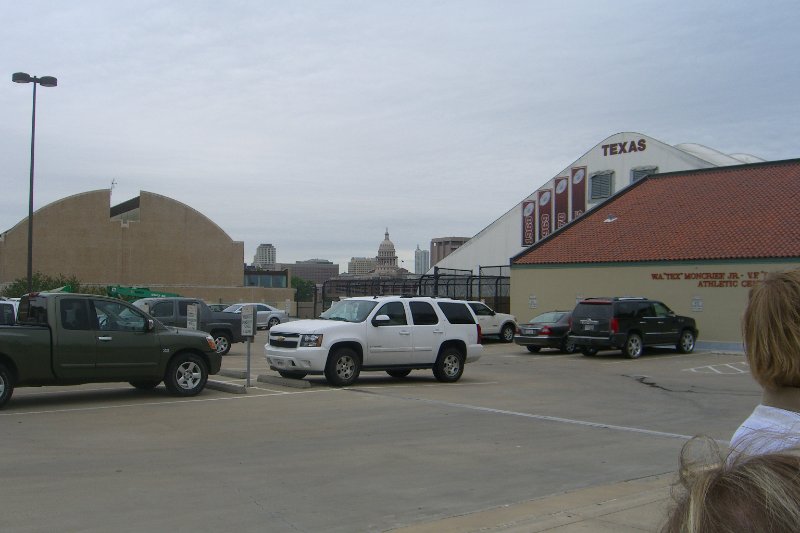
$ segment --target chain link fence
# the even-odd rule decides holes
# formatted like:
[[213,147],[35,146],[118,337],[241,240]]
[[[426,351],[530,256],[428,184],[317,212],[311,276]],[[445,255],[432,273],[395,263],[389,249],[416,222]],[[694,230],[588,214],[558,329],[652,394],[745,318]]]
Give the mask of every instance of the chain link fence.
[[410,275],[400,278],[366,277],[347,277],[331,279],[324,283],[313,304],[314,316],[329,308],[332,302],[343,298],[359,296],[395,295],[414,296],[434,296],[458,299],[483,301],[497,312],[510,313],[510,286],[509,265],[480,267],[478,276],[469,270],[447,269],[434,267],[434,274]]

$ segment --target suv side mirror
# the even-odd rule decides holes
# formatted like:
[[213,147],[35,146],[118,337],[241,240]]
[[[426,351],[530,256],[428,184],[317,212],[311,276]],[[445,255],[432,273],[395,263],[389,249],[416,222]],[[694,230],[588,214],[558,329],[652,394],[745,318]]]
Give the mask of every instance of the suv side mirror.
[[383,314],[379,315],[378,315],[372,319],[372,322],[373,326],[378,327],[385,325],[388,325],[391,321],[390,317],[388,315]]
[[147,319],[145,327],[145,331],[148,332],[153,330],[155,326],[154,320],[152,319]]

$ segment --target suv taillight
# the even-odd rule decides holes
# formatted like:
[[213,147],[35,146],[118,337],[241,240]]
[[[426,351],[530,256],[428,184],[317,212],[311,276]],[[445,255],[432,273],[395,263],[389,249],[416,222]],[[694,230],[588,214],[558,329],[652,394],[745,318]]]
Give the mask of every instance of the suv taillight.
[[610,324],[610,329],[612,334],[615,334],[619,332],[619,326],[618,319],[615,317],[611,319]]
[[478,344],[482,344],[482,332],[480,324],[476,324],[477,328],[477,342]]

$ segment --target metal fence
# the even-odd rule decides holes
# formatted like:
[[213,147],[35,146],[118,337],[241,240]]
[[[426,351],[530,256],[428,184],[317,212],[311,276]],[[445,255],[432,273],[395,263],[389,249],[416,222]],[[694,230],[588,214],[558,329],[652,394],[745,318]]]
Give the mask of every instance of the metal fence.
[[510,276],[504,274],[508,272],[509,266],[480,267],[478,276],[468,270],[447,269],[434,267],[434,274],[412,275],[400,278],[367,277],[337,278],[326,281],[322,286],[321,294],[315,299],[314,310],[319,312],[330,307],[332,302],[342,298],[360,296],[393,295],[450,297],[456,299],[477,300],[482,301],[498,312],[510,313]]

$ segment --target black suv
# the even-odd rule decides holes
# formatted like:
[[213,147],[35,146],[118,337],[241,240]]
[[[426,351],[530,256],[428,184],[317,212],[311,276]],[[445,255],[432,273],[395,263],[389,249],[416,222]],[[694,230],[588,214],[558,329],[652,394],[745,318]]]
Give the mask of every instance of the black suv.
[[680,353],[689,353],[693,351],[698,332],[694,318],[677,315],[663,303],[645,298],[616,297],[614,298],[588,298],[579,302],[574,309],[572,315],[570,339],[574,341],[575,346],[586,356],[594,355],[601,349],[620,349],[629,358],[637,358],[642,355],[644,346],[655,345],[674,345]]

